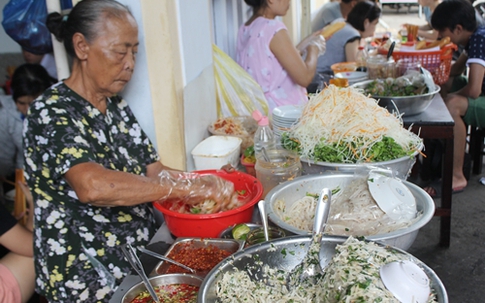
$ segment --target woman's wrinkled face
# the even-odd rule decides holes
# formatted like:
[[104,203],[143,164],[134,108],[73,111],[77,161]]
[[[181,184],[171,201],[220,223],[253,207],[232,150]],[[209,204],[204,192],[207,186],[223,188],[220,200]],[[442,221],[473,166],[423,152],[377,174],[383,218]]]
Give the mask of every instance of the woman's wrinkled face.
[[113,17],[107,18],[105,23],[101,27],[98,35],[95,40],[89,44],[89,51],[87,63],[87,71],[97,87],[93,88],[109,97],[121,91],[132,77],[135,64],[135,59],[139,44],[138,37],[138,29],[135,19],[130,15],[125,13],[125,18],[119,18]]

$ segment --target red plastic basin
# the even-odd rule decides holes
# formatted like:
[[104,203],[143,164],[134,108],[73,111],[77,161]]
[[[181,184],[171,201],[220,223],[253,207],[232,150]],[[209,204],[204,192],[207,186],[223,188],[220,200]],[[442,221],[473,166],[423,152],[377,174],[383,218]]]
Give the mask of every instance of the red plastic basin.
[[157,201],[153,202],[154,208],[162,213],[167,226],[170,232],[177,237],[190,237],[217,238],[220,233],[226,228],[235,224],[251,222],[255,204],[261,199],[263,192],[263,187],[259,180],[248,174],[238,171],[230,173],[220,170],[203,170],[194,172],[202,175],[213,174],[232,182],[236,191],[245,191],[240,197],[249,201],[242,206],[228,211],[211,214],[184,214],[169,210]]

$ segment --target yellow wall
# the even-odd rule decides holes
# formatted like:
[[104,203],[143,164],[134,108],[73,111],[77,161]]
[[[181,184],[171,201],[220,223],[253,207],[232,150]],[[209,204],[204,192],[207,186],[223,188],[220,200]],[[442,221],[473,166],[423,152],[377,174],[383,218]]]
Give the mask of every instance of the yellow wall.
[[162,162],[174,168],[185,169],[186,165],[183,120],[183,84],[181,54],[179,47],[178,28],[176,0],[141,0],[149,75],[156,135],[157,149],[162,158]]

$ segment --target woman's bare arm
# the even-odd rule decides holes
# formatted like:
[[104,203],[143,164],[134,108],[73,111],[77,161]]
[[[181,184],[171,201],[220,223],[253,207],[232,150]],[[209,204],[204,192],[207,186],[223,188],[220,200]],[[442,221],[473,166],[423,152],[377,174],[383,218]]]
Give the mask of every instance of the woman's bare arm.
[[17,224],[1,236],[0,237],[0,244],[4,246],[9,250],[14,253],[27,257],[33,257],[33,236],[32,232],[27,229],[23,226],[17,222]]
[[154,163],[147,166],[147,177],[124,172],[107,169],[98,164],[91,162],[74,165],[65,175],[67,181],[76,193],[79,200],[83,203],[87,203],[99,206],[129,206],[154,201],[168,199],[183,199],[187,203],[197,203],[202,200],[209,199],[215,201],[216,205],[224,205],[232,200],[236,195],[232,183],[216,176],[210,175],[201,176],[190,182],[185,182],[185,178],[165,178],[162,184],[158,175],[161,171],[168,168],[159,163]]
[[311,45],[307,47],[307,54],[305,60],[303,60],[298,50],[293,44],[287,31],[288,30],[280,30],[275,34],[270,43],[270,49],[283,67],[294,81],[301,86],[305,87],[309,85],[315,76],[318,56],[318,47]]
[[156,179],[156,171],[152,169],[148,170],[150,177],[142,176],[124,172],[107,169],[96,163],[89,162],[74,165],[65,175],[67,181],[77,194],[79,200],[84,203],[89,203],[98,206],[120,206],[135,205],[147,202],[158,200],[170,194],[170,188],[161,187],[159,183]]
[[349,62],[355,62],[357,58],[357,56],[358,48],[360,44],[360,40],[358,39],[348,43],[345,45],[345,49],[346,61]]

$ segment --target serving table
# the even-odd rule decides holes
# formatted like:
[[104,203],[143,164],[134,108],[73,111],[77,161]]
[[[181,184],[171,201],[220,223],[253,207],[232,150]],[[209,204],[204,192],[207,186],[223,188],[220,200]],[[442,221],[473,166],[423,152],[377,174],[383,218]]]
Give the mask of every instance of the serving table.
[[442,187],[441,206],[436,208],[435,215],[440,217],[440,245],[446,247],[450,247],[451,227],[452,193],[453,159],[453,154],[454,132],[453,134],[454,121],[449,112],[440,94],[436,94],[428,108],[420,114],[406,117],[403,117],[404,126],[407,128],[412,125],[412,131],[424,139],[442,139],[444,142],[444,147],[442,167]]

